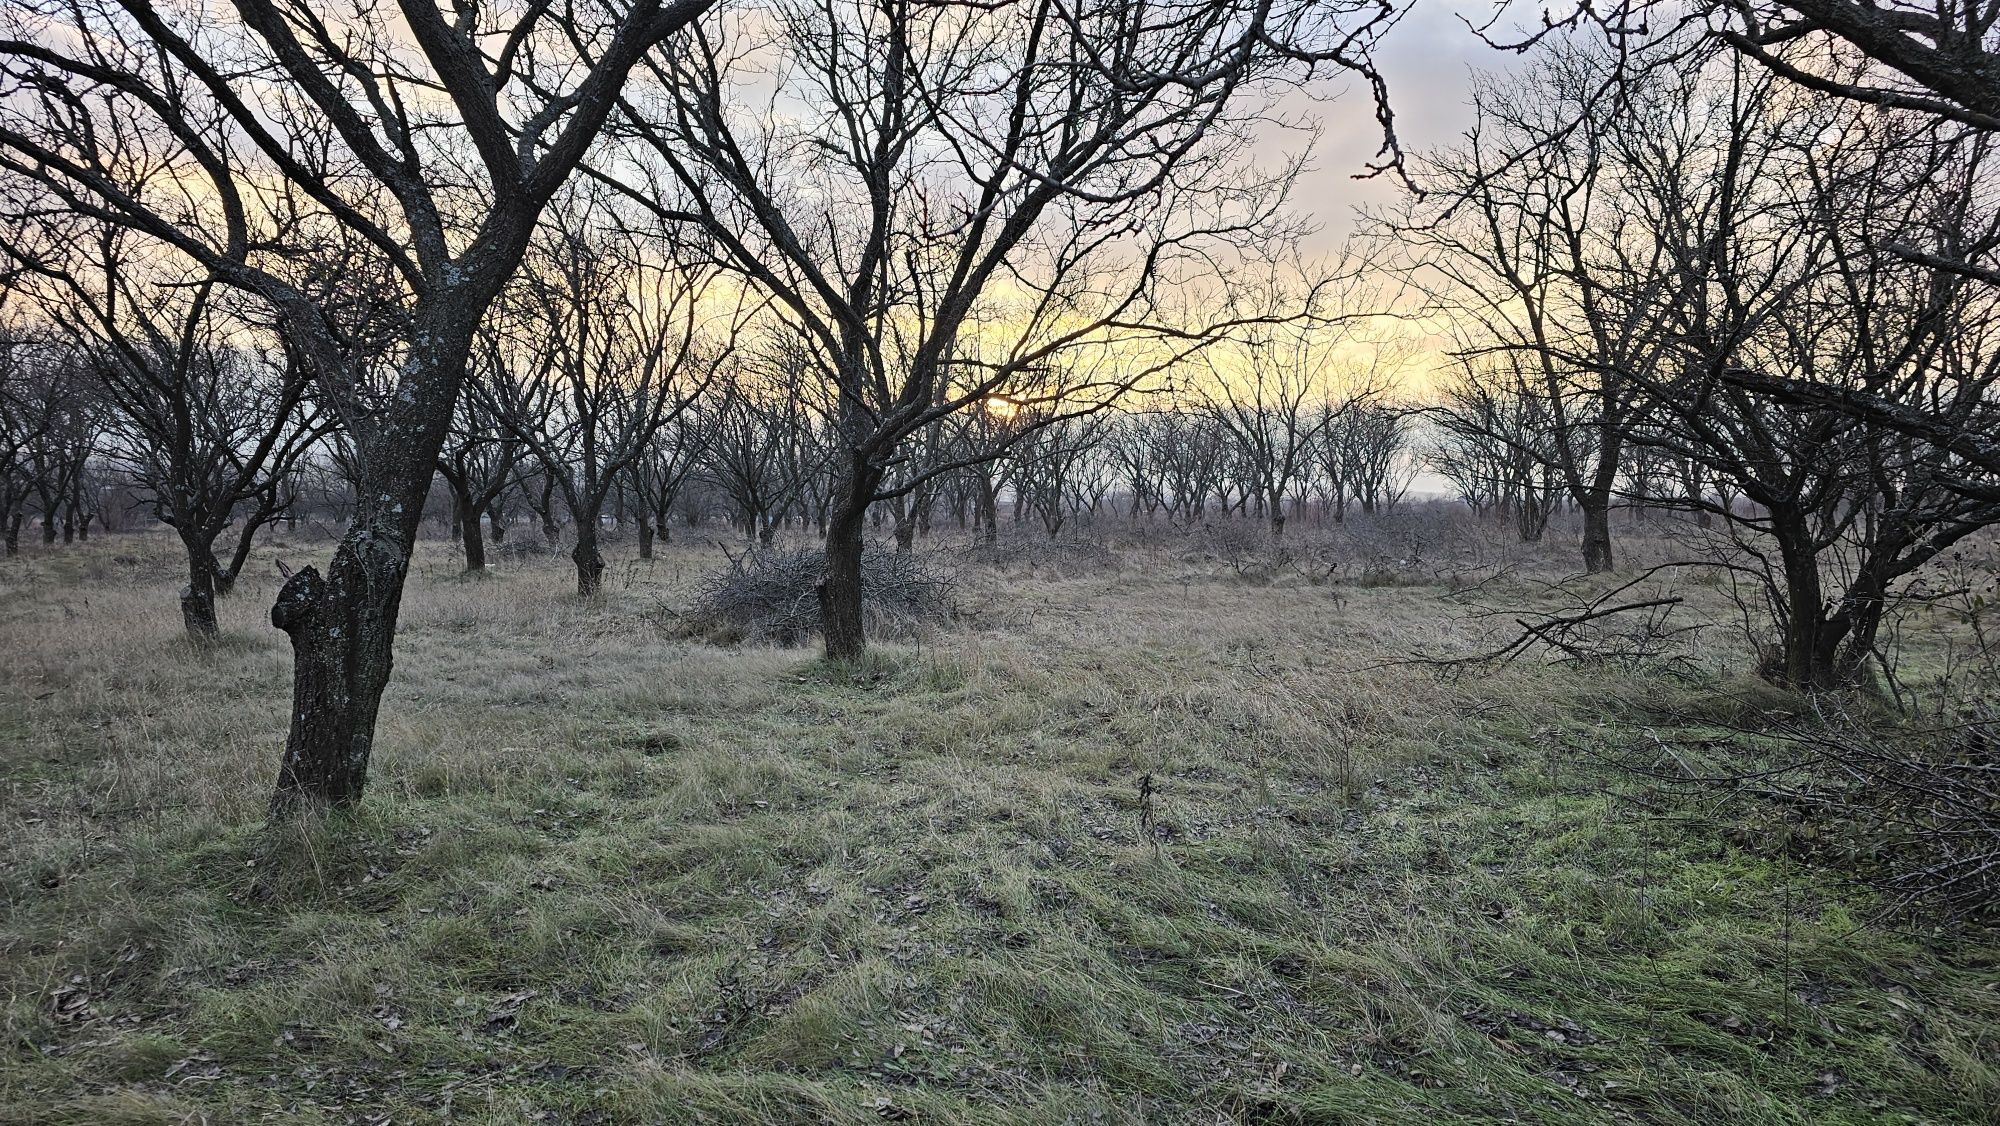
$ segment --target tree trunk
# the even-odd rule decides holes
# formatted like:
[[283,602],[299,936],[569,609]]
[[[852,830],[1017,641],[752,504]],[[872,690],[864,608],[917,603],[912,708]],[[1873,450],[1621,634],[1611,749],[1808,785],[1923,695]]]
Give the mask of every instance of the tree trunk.
[[1782,671],[1784,682],[1802,690],[1828,689],[1834,686],[1835,680],[1831,661],[1822,658],[1825,623],[1822,613],[1823,607],[1814,595],[1801,591],[1788,591],[1788,620],[1784,645],[1784,665]]
[[180,599],[185,628],[191,641],[199,646],[213,642],[219,633],[216,612],[216,566],[208,546],[184,537],[189,571],[189,583],[181,592]]
[[295,573],[283,585],[271,612],[272,623],[291,637],[295,663],[291,729],[271,807],[274,816],[307,806],[348,807],[359,801],[364,791],[380,700],[391,674],[393,638],[407,566],[408,542],[370,520],[362,519],[341,539],[325,579],[311,566]]
[[1519,539],[1525,543],[1535,543],[1541,540],[1547,519],[1540,515],[1540,502],[1531,494],[1516,501],[1516,520]]
[[895,550],[899,553],[909,553],[913,548],[916,526],[907,496],[898,496],[893,503],[892,510],[894,518],[894,532]]
[[1833,664],[1833,643],[1816,555],[1801,518],[1773,513],[1771,531],[1778,542],[1785,582],[1786,618],[1782,640],[1782,666],[1775,670],[1786,684],[1805,691],[1833,688],[1837,680]]
[[826,539],[826,564],[819,591],[825,657],[830,660],[851,661],[863,656],[866,644],[863,625],[862,561],[865,528],[873,495],[883,476],[882,471],[869,465],[860,453],[850,453],[852,463],[842,483],[842,494],[830,515]]
[[598,514],[593,511],[576,513],[576,542],[571,555],[576,567],[578,596],[585,598],[593,597],[600,592],[605,565],[598,547]]
[[638,540],[638,558],[643,561],[651,561],[654,557],[654,541],[655,535],[653,522],[646,508],[642,506],[637,509],[636,517]]
[[1888,581],[1873,567],[1865,566],[1854,576],[1842,596],[1838,625],[1825,640],[1826,661],[1831,679],[1837,684],[1855,684],[1863,678],[1889,604]]
[[554,515],[553,495],[554,483],[546,474],[541,494],[541,504],[538,510],[545,543],[551,547],[558,543],[560,536],[560,530]]
[[1590,497],[1582,501],[1582,552],[1586,573],[1594,574],[1612,571],[1614,564],[1608,498]]
[[996,544],[998,539],[997,524],[997,490],[989,480],[980,479],[974,519],[976,525],[983,525],[983,541],[989,545]]
[[865,638],[863,630],[861,562],[866,507],[851,513],[843,510],[834,514],[830,520],[826,544],[826,565],[819,591],[825,657],[830,660],[856,660],[865,652]]
[[485,541],[482,527],[483,513],[468,492],[459,496],[456,504],[464,557],[464,572],[469,573],[483,573],[486,566]]

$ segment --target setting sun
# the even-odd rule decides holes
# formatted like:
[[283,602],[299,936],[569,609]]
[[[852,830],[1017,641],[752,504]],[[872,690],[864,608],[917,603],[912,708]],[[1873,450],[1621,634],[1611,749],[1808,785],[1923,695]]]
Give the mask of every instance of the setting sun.
[[983,399],[980,404],[982,410],[991,417],[1002,422],[1011,421],[1020,415],[1022,408],[1018,401],[1004,396],[994,395]]

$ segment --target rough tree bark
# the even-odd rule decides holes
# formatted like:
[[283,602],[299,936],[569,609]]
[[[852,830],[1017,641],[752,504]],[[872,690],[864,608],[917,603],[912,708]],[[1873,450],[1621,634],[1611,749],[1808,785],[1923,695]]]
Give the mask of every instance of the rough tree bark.
[[827,522],[825,571],[818,591],[822,620],[824,654],[829,660],[848,661],[858,659],[864,651],[862,555],[868,512],[884,475],[862,452],[850,452],[851,463],[843,474],[837,500]]
[[211,643],[219,633],[216,611],[216,583],[218,570],[209,552],[208,546],[197,538],[183,535],[189,567],[189,584],[181,591],[180,600],[185,628],[191,640],[199,644]]
[[638,536],[638,558],[644,562],[654,559],[654,528],[649,510],[642,504],[636,507],[636,529]]
[[360,523],[341,541],[324,579],[313,566],[294,573],[283,585],[271,613],[272,624],[290,635],[294,654],[294,690],[291,726],[271,807],[276,816],[310,805],[344,809],[359,801],[365,788],[379,704],[392,670],[392,645],[408,557],[408,541],[399,542],[392,530],[370,522]]
[[1607,498],[1591,496],[1580,500],[1583,524],[1581,545],[1586,572],[1592,574],[1612,571],[1614,566],[1613,549],[1610,522],[1610,506]]

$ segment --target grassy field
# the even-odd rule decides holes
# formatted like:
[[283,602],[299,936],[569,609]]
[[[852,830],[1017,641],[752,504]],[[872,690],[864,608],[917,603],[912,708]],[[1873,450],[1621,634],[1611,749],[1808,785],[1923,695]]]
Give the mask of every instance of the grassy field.
[[[225,643],[199,653],[179,639],[177,561],[168,539],[133,534],[0,562],[0,776],[5,778],[0,1120],[25,1123],[1374,1122],[1940,1123],[2000,1121],[2000,956],[1985,932],[1877,920],[1872,895],[1710,809],[1614,773],[1599,758],[1696,714],[1794,706],[1737,672],[1748,662],[1722,626],[1706,634],[1699,676],[1518,665],[1451,677],[1387,660],[1479,645],[1486,633],[1448,569],[1389,563],[1327,582],[1249,574],[1208,554],[1135,547],[1068,566],[967,566],[961,622],[920,641],[882,645],[862,667],[827,667],[809,651],[677,641],[671,614],[718,548],[677,544],[651,565],[615,558],[603,599],[579,603],[559,557],[458,577],[449,544],[426,544],[411,584],[368,802],[355,815],[265,829],[262,815],[286,721],[290,652],[264,620],[277,579],[271,560],[319,561],[324,545],[269,545],[224,610]],[[1536,598],[1526,572],[1491,579],[1479,599]]]

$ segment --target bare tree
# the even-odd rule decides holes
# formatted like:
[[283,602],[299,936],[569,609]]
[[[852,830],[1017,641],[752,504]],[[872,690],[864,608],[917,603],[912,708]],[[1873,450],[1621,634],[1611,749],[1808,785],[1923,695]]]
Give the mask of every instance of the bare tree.
[[[1687,298],[1682,276],[1670,269],[1672,249],[1649,237],[1620,176],[1627,150],[1672,143],[1672,138],[1648,135],[1626,99],[1600,96],[1621,61],[1602,51],[1563,45],[1544,52],[1526,72],[1475,90],[1476,123],[1460,145],[1415,160],[1412,177],[1432,192],[1385,230],[1412,250],[1422,280],[1439,312],[1449,319],[1463,356],[1505,353],[1495,362],[1532,379],[1522,389],[1541,398],[1535,443],[1520,452],[1545,459],[1582,517],[1581,551],[1586,572],[1610,571],[1615,564],[1610,521],[1631,430],[1643,420],[1643,383],[1655,376],[1669,351],[1674,305]],[[1650,76],[1665,98],[1695,96],[1696,75],[1676,77],[1661,69]]]
[[1977,189],[1992,175],[1991,138],[1946,137],[1897,117],[1862,113],[1838,119],[1843,144],[1802,136],[1786,161],[1795,198],[1772,201],[1802,237],[1782,247],[1769,244],[1769,219],[1757,206],[1734,206],[1696,241],[1686,229],[1665,232],[1676,247],[1708,246],[1680,266],[1702,278],[1704,294],[1680,328],[1685,373],[1661,391],[1663,440],[1735,486],[1756,508],[1747,512],[1704,502],[1731,530],[1763,589],[1778,636],[1766,658],[1769,675],[1809,689],[1852,683],[1877,655],[1878,632],[1904,578],[1978,529],[2000,520],[2000,478],[1943,448],[1841,411],[1773,403],[1721,378],[1735,369],[1770,372],[1790,381],[1841,388],[1902,405],[1963,432],[1978,424],[2000,375],[2000,293],[1945,265],[1919,263],[1892,250],[1893,243],[1950,244],[1954,227],[1983,223],[1992,201]]
[[1452,483],[1462,499],[1480,515],[1511,516],[1523,542],[1539,541],[1562,498],[1562,483],[1557,474],[1553,432],[1545,401],[1534,377],[1502,362],[1472,359],[1439,388],[1439,401],[1429,413],[1435,427],[1430,457],[1432,466]]
[[[2000,126],[2000,8],[1991,3],[1930,0],[1710,0],[1692,5],[1666,4],[1658,0],[1629,0],[1609,5],[1582,3],[1540,13],[1540,26],[1518,35],[1495,31],[1504,21],[1510,5],[1500,4],[1479,33],[1496,47],[1519,52],[1578,27],[1595,26],[1617,61],[1611,74],[1593,90],[1592,101],[1621,97],[1633,75],[1663,71],[1688,73],[1699,69],[1699,55],[1719,42],[1773,75],[1812,93],[1903,112],[1944,125],[1993,132]],[[1890,248],[1918,262],[1992,284],[2000,284],[2000,271],[1971,254],[1944,252],[1910,243]],[[1977,240],[1986,251],[2000,241],[2000,226],[1987,226]]]
[[0,537],[6,556],[18,555],[20,530],[26,518],[27,503],[33,491],[34,468],[31,454],[55,421],[46,409],[45,385],[53,373],[49,350],[41,343],[9,330],[0,336]]
[[467,573],[482,573],[486,565],[485,538],[482,522],[492,517],[494,542],[503,542],[506,532],[501,498],[515,484],[526,449],[494,408],[492,393],[480,389],[480,383],[501,376],[489,361],[498,351],[491,344],[477,349],[470,378],[473,390],[461,396],[455,408],[454,424],[439,457],[438,471],[451,493]]
[[[313,375],[359,451],[355,518],[326,573],[305,567],[285,582],[272,617],[294,640],[295,675],[292,725],[272,805],[279,812],[303,803],[347,805],[361,796],[391,655],[401,592],[426,495],[463,380],[474,329],[520,263],[540,213],[591,146],[637,60],[707,10],[712,0],[640,0],[612,10],[541,4],[479,6],[361,0],[330,22],[310,7],[235,0],[232,20],[200,5],[130,0],[22,0],[0,20],[0,72],[13,87],[0,114],[0,191],[49,197],[75,212],[135,230],[185,255],[222,284],[253,293],[274,308],[288,346]],[[304,264],[325,261],[333,243],[393,278],[405,327],[385,394],[369,395],[370,373],[357,371],[324,288]]]
[[1626,0],[1612,4],[1579,3],[1539,12],[1539,26],[1523,31],[1503,28],[1510,6],[1495,5],[1491,19],[1476,29],[1491,45],[1522,52],[1556,35],[1581,27],[1596,27],[1620,59],[1622,73],[1683,65],[1690,41],[1716,39],[1775,74],[1810,91],[1990,131],[2000,127],[2000,50],[1994,35],[2000,13],[1991,3],[1942,3],[1937,0],[1713,0],[1691,5],[1670,5],[1657,0]]
[[963,528],[968,514],[971,526],[988,545],[997,541],[1000,496],[1012,466],[994,455],[1018,440],[1021,405],[1005,397],[991,397],[977,406],[939,420],[931,455],[954,467],[938,479]]
[[717,435],[717,409],[699,400],[688,405],[657,431],[628,473],[636,502],[640,560],[653,558],[655,536],[663,540],[671,539],[671,518],[684,489],[703,464]]
[[1335,385],[1345,373],[1338,353],[1352,345],[1357,314],[1334,305],[1352,306],[1354,294],[1337,292],[1342,279],[1286,269],[1289,263],[1274,262],[1270,276],[1239,281],[1232,289],[1232,300],[1242,308],[1246,327],[1201,354],[1205,375],[1196,388],[1208,413],[1233,442],[1242,491],[1267,518],[1272,537],[1282,537],[1287,523],[1287,500],[1312,469],[1326,431],[1367,396],[1365,392],[1345,394]]
[[624,125],[634,154],[604,175],[638,201],[707,230],[731,265],[765,293],[809,344],[818,373],[837,391],[838,487],[829,513],[823,607],[826,654],[849,659],[862,652],[860,557],[870,505],[921,486],[924,474],[890,479],[905,440],[935,420],[1002,393],[1076,351],[1118,351],[1128,363],[1103,387],[1067,387],[1091,410],[1197,346],[1211,329],[1172,305],[1179,281],[1210,272],[1227,248],[1269,236],[1292,166],[1262,170],[1248,155],[1249,126],[1275,94],[1322,64],[1364,71],[1371,39],[1394,18],[1390,4],[1227,1],[1160,12],[1112,0],[1073,5],[1027,0],[968,5],[931,0],[780,0],[721,33],[698,32],[656,59],[652,86],[633,93]]
[[[1843,411],[1787,406],[1749,393],[1729,373],[1746,371],[1898,404],[1968,430],[1982,416],[1999,371],[2000,293],[1940,258],[1981,239],[1993,220],[1991,135],[1939,129],[1918,115],[1877,110],[1788,85],[1740,56],[1711,51],[1687,74],[1650,70],[1630,76],[1605,124],[1561,142],[1595,147],[1599,217],[1586,229],[1593,240],[1643,251],[1594,254],[1570,267],[1615,308],[1646,306],[1662,321],[1663,354],[1620,371],[1644,398],[1628,438],[1653,448],[1651,460],[1693,462],[1708,488],[1684,490],[1670,502],[1708,510],[1722,533],[1716,563],[1750,579],[1774,636],[1762,638],[1767,676],[1818,690],[1853,683],[1878,656],[1879,630],[1908,575],[2000,515],[2000,493],[1989,474],[1951,452]],[[1568,98],[1613,68],[1607,64],[1571,71]],[[1902,252],[1911,245],[1940,251],[1928,259]],[[1653,485],[1646,483],[1647,503],[1664,503]]]
[[1228,452],[1233,446],[1228,434],[1207,412],[1196,410],[1192,405],[1167,402],[1144,416],[1143,432],[1146,454],[1168,511],[1185,524],[1198,523],[1204,516],[1211,496],[1221,500],[1229,469]]
[[[81,225],[59,215],[13,225],[0,238],[0,247],[34,283],[39,315],[61,338],[101,398],[116,434],[103,453],[124,468],[160,520],[174,529],[186,554],[189,580],[180,597],[188,637],[206,643],[217,633],[215,598],[230,592],[260,529],[281,515],[292,494],[283,486],[291,470],[332,423],[309,398],[310,376],[268,338],[253,345],[260,328],[208,279],[115,224]],[[234,525],[234,548],[218,559],[216,541]]]
[[[1715,9],[1729,20],[1722,25],[1721,36],[1739,51],[1786,78],[1818,92],[1942,118],[1985,130],[2000,130],[2000,48],[1994,39],[2000,8],[1990,3],[1948,3],[1935,0],[1787,0],[1768,4],[1753,0],[1723,0]],[[1855,53],[1873,63],[1872,72],[1856,73],[1850,61]]]
[[1321,474],[1334,500],[1336,522],[1350,496],[1368,515],[1389,511],[1405,496],[1418,466],[1409,453],[1415,409],[1372,397],[1360,401],[1322,405],[1322,413],[1331,420],[1321,437]]
[[780,521],[818,485],[813,466],[824,457],[817,441],[827,407],[809,355],[788,332],[767,331],[733,372],[714,413],[712,432],[701,471],[705,479],[729,499],[744,535],[764,546],[770,546]]
[[[22,417],[16,467],[24,487],[20,498],[34,504],[44,545],[73,540],[79,519],[86,521],[94,515],[84,481],[91,460],[99,453],[105,413],[86,359],[65,340],[45,338],[13,341],[20,363],[17,407]],[[12,542],[17,543],[19,522],[26,512],[17,508],[8,527]]]
[[1028,510],[1034,513],[1049,538],[1054,540],[1066,524],[1089,504],[1093,491],[1100,500],[1104,488],[1092,472],[1105,440],[1109,414],[1068,418],[1052,425],[1031,427],[1028,438],[1012,448],[1008,458],[1014,468],[1015,487]]
[[576,592],[585,598],[597,593],[605,571],[597,534],[605,503],[661,431],[714,382],[729,360],[742,311],[741,301],[712,295],[713,272],[680,264],[673,241],[626,231],[600,199],[581,199],[557,212],[500,309],[507,325],[493,380],[479,386],[491,395],[496,414],[541,464],[545,482],[561,495],[575,534]]

